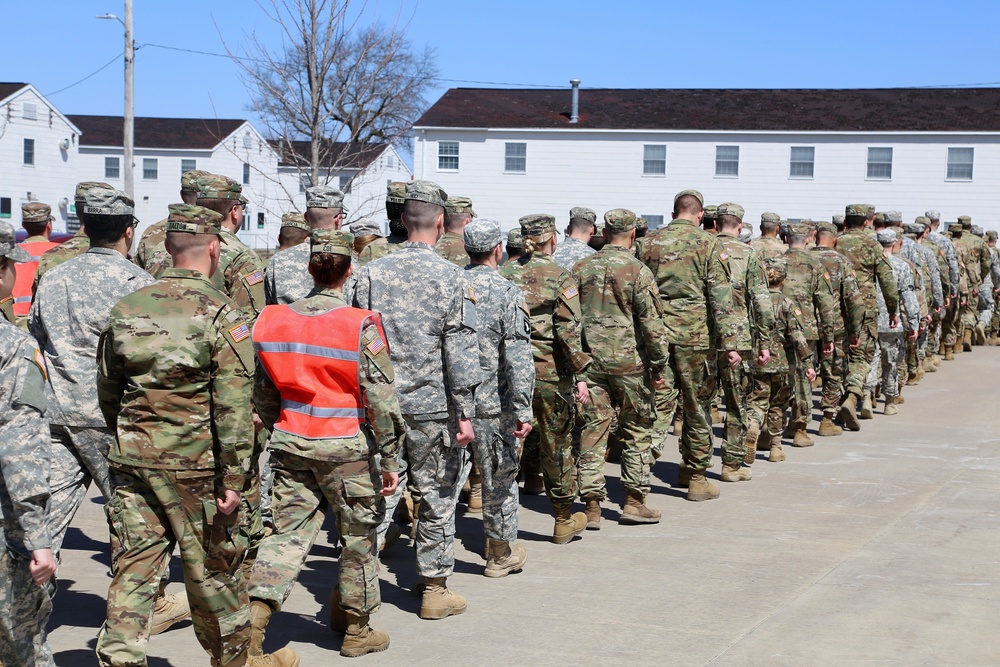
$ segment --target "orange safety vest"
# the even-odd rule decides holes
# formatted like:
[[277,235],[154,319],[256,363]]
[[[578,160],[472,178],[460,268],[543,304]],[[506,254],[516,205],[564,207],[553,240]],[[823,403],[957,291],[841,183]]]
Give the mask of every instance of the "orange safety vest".
[[41,255],[50,249],[56,247],[61,244],[48,241],[17,244],[31,255],[31,261],[18,264],[16,268],[16,277],[13,292],[14,301],[13,308],[14,315],[25,316],[29,313],[32,299],[32,287]]
[[274,429],[310,439],[347,438],[358,436],[360,425],[368,420],[361,394],[360,378],[361,337],[366,324],[376,324],[381,338],[368,344],[384,345],[386,340],[379,313],[345,306],[315,315],[297,313],[287,305],[269,305],[262,310],[253,328],[253,343],[261,364],[281,394],[281,410]]

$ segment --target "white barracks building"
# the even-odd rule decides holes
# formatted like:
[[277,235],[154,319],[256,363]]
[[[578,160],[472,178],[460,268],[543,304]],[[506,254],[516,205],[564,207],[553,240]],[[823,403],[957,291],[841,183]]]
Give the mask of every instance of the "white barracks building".
[[437,181],[449,194],[469,196],[479,216],[498,219],[508,229],[527,213],[553,213],[562,232],[572,206],[587,206],[599,212],[625,206],[648,219],[651,227],[670,221],[673,194],[685,188],[701,189],[708,203],[737,202],[747,209],[747,220],[757,228],[762,211],[775,211],[785,218],[829,219],[848,203],[867,202],[882,210],[900,210],[908,221],[930,209],[940,210],[945,221],[966,214],[985,229],[1000,229],[996,206],[1000,185],[1000,89],[736,90],[578,89],[560,90],[450,88],[415,124],[414,178]]

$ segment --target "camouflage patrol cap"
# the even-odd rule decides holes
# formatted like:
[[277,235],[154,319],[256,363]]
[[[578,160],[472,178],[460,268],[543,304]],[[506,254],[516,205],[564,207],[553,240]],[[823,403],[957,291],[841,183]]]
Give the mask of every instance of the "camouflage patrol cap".
[[717,217],[717,211],[718,207],[715,205],[703,205],[703,220],[715,220]]
[[686,189],[676,194],[673,199],[674,204],[676,205],[677,200],[683,196],[689,195],[695,197],[704,208],[704,198],[701,192],[697,190],[693,189]]
[[648,222],[645,218],[641,217],[636,217],[636,229],[639,231],[644,230],[648,230]]
[[929,217],[925,216],[917,216],[914,221],[915,223],[924,225],[929,227],[931,221]]
[[898,239],[894,228],[887,228],[876,231],[876,239],[881,245],[886,246],[894,244]]
[[745,209],[738,204],[732,203],[723,203],[718,206],[716,212],[718,216],[725,215],[731,215],[737,217],[741,222],[745,214]]
[[831,219],[833,224],[839,228],[844,225],[844,220],[845,216],[841,214],[834,214]]
[[446,212],[450,214],[461,214],[463,213],[472,215],[474,217],[478,217],[472,207],[472,201],[469,197],[455,196],[449,196],[445,204]]
[[410,200],[421,201],[439,206],[443,208],[446,207],[448,196],[446,192],[434,182],[423,180],[415,180],[407,183],[405,187],[405,191],[404,200]]
[[837,227],[831,222],[819,221],[815,225],[817,232],[825,232],[835,234],[838,232]]
[[868,204],[850,204],[845,207],[845,217],[857,216],[868,217],[870,208]]
[[592,224],[596,224],[597,218],[596,212],[591,209],[583,207],[572,207],[569,213],[569,220],[580,219],[590,222]]
[[925,212],[925,216],[932,221],[940,221],[940,213],[935,210],[929,210]]
[[306,189],[306,208],[343,209],[344,193],[338,189],[327,185],[321,185],[312,187]]
[[885,223],[885,213],[883,212],[879,212],[875,214],[875,218],[874,219],[876,223],[883,224]]
[[990,230],[986,232],[986,237],[988,241],[996,241],[998,238],[998,232],[994,230]]
[[211,176],[210,172],[199,170],[189,170],[181,174],[181,192],[196,193],[198,191],[197,180],[203,177]]
[[287,227],[299,229],[307,231],[311,229],[303,214],[298,212],[289,212],[282,215],[281,222],[281,228]]
[[612,233],[620,233],[627,232],[636,228],[636,214],[628,209],[621,208],[618,208],[607,211],[604,215],[605,228]]
[[353,248],[354,236],[350,233],[335,229],[326,228],[312,230],[310,237],[310,254],[330,254],[351,256]]
[[790,222],[788,225],[788,233],[790,236],[801,237],[808,237],[813,227],[807,222],[799,222]]
[[464,227],[464,245],[467,252],[472,253],[481,253],[491,251],[502,242],[503,236],[499,222],[483,218],[477,218]]
[[777,213],[771,212],[765,212],[761,214],[761,223],[767,223],[774,224],[780,222],[780,217]]
[[15,230],[8,222],[0,221],[0,256],[6,257],[17,263],[30,261],[32,257],[27,251],[16,244]]
[[971,230],[972,234],[981,237],[985,234],[981,226],[977,225],[972,225]]
[[48,222],[54,219],[52,215],[50,206],[46,204],[37,202],[32,202],[22,205],[22,223],[33,224]]
[[768,282],[773,285],[786,278],[787,274],[787,263],[784,257],[780,256],[776,256],[767,259],[765,264]]
[[169,213],[166,228],[166,232],[184,232],[198,234],[221,234],[221,224],[223,216],[212,210],[198,205],[180,204],[172,204],[168,206]]
[[970,230],[972,225],[971,221],[971,217],[966,215],[958,216],[957,220],[962,226],[964,230]]
[[89,215],[120,216],[134,216],[134,200],[122,191],[100,187],[95,187],[87,191],[84,196],[83,211]]
[[382,236],[382,229],[380,224],[373,219],[369,218],[355,222],[350,225],[350,231],[355,237],[370,236]]
[[519,219],[519,223],[523,237],[535,237],[554,232],[555,230],[555,217],[548,214],[532,214],[524,216]]
[[885,211],[884,216],[885,222],[891,224],[902,223],[902,212],[893,210],[891,211]]
[[92,188],[97,188],[114,189],[110,184],[103,182],[95,182],[87,181],[85,182],[81,182],[76,185],[74,200],[75,204],[82,205],[86,192]]
[[743,232],[747,232],[751,234],[751,236],[754,231],[754,225],[751,223],[744,222],[743,225]]
[[926,224],[919,222],[919,218],[917,222],[909,223],[904,224],[903,228],[905,233],[909,235],[917,236],[923,233],[926,228]]
[[512,249],[523,250],[524,247],[523,238],[520,228],[514,228],[509,231],[507,237],[507,246]]
[[947,230],[952,233],[961,233],[964,228],[960,222],[950,222],[947,226]]
[[243,200],[242,195],[242,185],[233,179],[223,175],[207,174],[196,179],[195,185],[198,199]]
[[403,204],[405,200],[405,194],[406,182],[389,182],[387,186],[386,203]]

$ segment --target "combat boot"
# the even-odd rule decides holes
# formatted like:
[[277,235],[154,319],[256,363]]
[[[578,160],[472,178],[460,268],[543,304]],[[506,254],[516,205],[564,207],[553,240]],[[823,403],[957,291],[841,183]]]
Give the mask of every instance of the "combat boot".
[[631,525],[644,524],[650,524],[659,523],[661,516],[661,512],[657,510],[647,507],[644,503],[644,498],[641,493],[633,492],[629,492],[621,514],[619,520],[619,524]]
[[587,516],[582,512],[572,513],[569,505],[562,507],[554,507],[554,513],[555,521],[552,541],[556,544],[564,544],[570,542],[575,536],[579,535],[586,529],[587,523]]
[[778,442],[772,442],[769,452],[769,462],[782,462],[786,458],[779,440]]
[[698,502],[715,499],[720,496],[720,488],[708,481],[705,475],[705,471],[693,471],[690,480],[686,500]]
[[520,544],[511,545],[508,541],[493,540],[487,537],[486,551],[487,555],[487,561],[484,573],[485,577],[496,578],[503,577],[512,572],[520,571],[527,560],[526,548]]
[[679,488],[688,488],[691,477],[693,473],[693,469],[681,464],[678,468],[678,477],[676,487]]
[[856,415],[858,397],[853,393],[848,392],[840,408],[838,416],[840,420],[849,430],[856,431],[860,431],[860,424]]
[[907,378],[905,384],[907,386],[915,386],[919,384],[919,379],[917,373],[908,373]]
[[975,327],[975,344],[979,346],[986,345],[987,339],[984,323],[978,322]]
[[887,416],[898,415],[898,408],[895,407],[898,402],[897,397],[891,397],[887,396],[886,399],[883,414]]
[[298,667],[300,663],[299,657],[291,648],[285,647],[271,654],[253,655],[249,655],[246,664],[249,667]]
[[372,629],[369,624],[369,615],[365,614],[357,615],[349,613],[349,623],[340,652],[341,657],[359,657],[367,654],[386,650],[390,643],[388,633]]
[[863,401],[860,414],[860,419],[873,419],[874,415],[873,408],[873,400],[870,392],[866,392]]
[[465,612],[467,607],[465,598],[450,591],[446,585],[446,578],[441,577],[437,578],[425,578],[421,607],[419,614],[420,618],[428,620],[436,620],[445,618],[451,615],[456,615]]
[[844,429],[833,422],[832,414],[825,414],[818,428],[818,435],[826,437],[829,436],[837,436],[842,435]]
[[601,514],[600,500],[591,499],[586,501],[585,515],[587,520],[586,530],[600,530]]
[[522,492],[523,494],[530,495],[539,495],[545,493],[545,488],[543,476],[540,474],[527,474],[526,472]]
[[925,373],[931,373],[936,372],[938,367],[937,360],[936,356],[930,355],[925,357],[922,368]]
[[943,360],[943,357],[938,355],[934,355],[933,362],[933,368],[936,372],[938,370]]
[[750,480],[752,476],[752,472],[750,468],[741,466],[739,463],[731,464],[724,463],[720,479],[724,482],[737,482]]
[[173,594],[165,594],[161,593],[155,600],[150,630],[150,635],[156,635],[164,632],[178,622],[190,617],[190,607],[186,597]]
[[757,444],[761,434],[760,427],[755,421],[751,420],[745,438],[745,445],[746,453],[744,457],[744,464],[751,465],[756,458],[757,448]]
[[346,633],[349,623],[349,619],[347,613],[340,605],[340,601],[339,588],[335,586],[331,592],[329,601],[330,607],[330,627],[331,631],[343,634]]
[[714,404],[711,408],[711,425],[720,425],[725,423],[725,420],[721,413]]
[[916,382],[920,383],[919,382],[923,380],[926,374],[926,371],[923,364],[919,364],[917,369],[916,376]]
[[970,328],[965,328],[962,343],[962,352],[972,352],[972,342],[973,330]]
[[672,427],[672,434],[678,437],[681,435],[681,431],[683,427],[683,416],[680,410],[678,410],[675,416]]
[[474,475],[470,475],[469,480],[470,484],[467,507],[467,513],[476,514],[481,514],[483,510],[482,493],[482,476],[478,474]]
[[251,637],[248,652],[249,656],[259,656],[263,655],[263,644],[265,635],[266,627],[273,612],[272,608],[268,603],[258,600],[251,600],[250,605]]
[[782,437],[788,439],[793,438],[796,431],[796,427],[794,423],[791,418],[790,418],[784,429],[782,433]]
[[796,429],[792,441],[792,446],[801,448],[814,446],[815,442],[813,438],[807,433],[805,426],[801,426]]
[[949,361],[954,359],[954,345],[945,349],[944,355],[943,359]]

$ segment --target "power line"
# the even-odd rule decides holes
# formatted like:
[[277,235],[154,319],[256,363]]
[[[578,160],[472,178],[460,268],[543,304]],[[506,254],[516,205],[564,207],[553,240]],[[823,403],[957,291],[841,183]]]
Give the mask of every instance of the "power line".
[[124,50],[111,60],[101,67],[78,81],[54,92],[45,94],[46,97],[50,97],[70,89],[84,82],[94,76],[108,67],[116,61],[124,56]]

